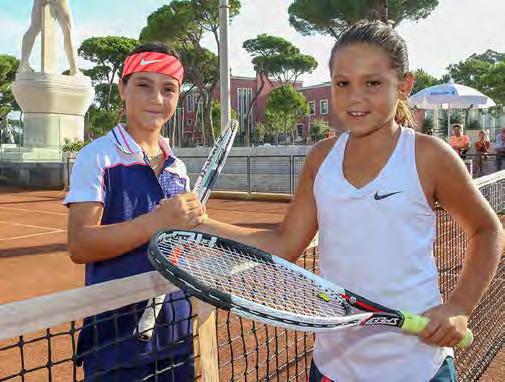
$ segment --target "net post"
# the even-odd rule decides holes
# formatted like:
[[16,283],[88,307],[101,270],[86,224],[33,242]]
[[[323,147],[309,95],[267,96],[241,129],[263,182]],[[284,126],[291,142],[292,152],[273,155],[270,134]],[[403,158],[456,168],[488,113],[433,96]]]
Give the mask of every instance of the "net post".
[[251,179],[251,155],[248,155],[247,158],[247,177],[248,193],[250,197],[251,195],[252,190]]
[[198,334],[198,340],[195,346],[195,353],[200,356],[200,368],[203,382],[219,382],[219,372],[218,351],[217,342],[216,319],[217,312],[215,308],[193,297],[191,300],[193,310],[197,316],[195,320],[195,334]]
[[289,192],[290,194],[294,194],[294,171],[294,159],[292,155],[290,155],[289,158]]

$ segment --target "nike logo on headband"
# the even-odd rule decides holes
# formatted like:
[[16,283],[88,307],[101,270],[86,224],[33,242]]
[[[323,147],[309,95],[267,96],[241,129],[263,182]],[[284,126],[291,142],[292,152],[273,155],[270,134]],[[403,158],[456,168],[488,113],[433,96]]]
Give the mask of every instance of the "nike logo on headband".
[[164,59],[150,60],[145,60],[143,57],[140,63],[141,66],[148,65],[150,64],[159,62],[164,61]]

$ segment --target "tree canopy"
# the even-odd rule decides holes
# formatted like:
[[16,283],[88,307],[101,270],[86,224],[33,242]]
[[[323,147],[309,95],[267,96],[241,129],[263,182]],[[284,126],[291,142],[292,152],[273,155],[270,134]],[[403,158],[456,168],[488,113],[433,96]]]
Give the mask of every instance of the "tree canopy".
[[268,74],[269,70],[268,65],[273,57],[282,56],[288,56],[299,53],[299,49],[297,48],[290,42],[281,37],[278,37],[265,34],[260,34],[255,38],[244,41],[243,47],[253,58],[252,62],[256,72],[262,74]]
[[[218,136],[220,132],[220,128],[221,110],[221,103],[218,101],[214,101],[212,107],[212,116],[214,132],[215,135]],[[231,118],[237,120],[238,118],[238,114],[236,110],[235,109],[231,109]]]
[[414,94],[425,88],[436,85],[440,83],[440,80],[439,80],[422,69],[418,69],[413,72],[415,79],[414,87],[412,91],[412,94]]
[[[149,41],[161,41],[174,48],[180,53],[186,71],[185,82],[190,83],[197,87],[203,102],[203,122],[205,143],[210,145],[214,144],[214,132],[212,126],[212,95],[219,81],[219,58],[211,51],[201,46],[201,41],[205,32],[211,32],[214,36],[218,50],[219,48],[219,38],[218,34],[219,20],[219,0],[173,0],[168,4],[163,6],[148,16],[147,24],[140,33],[140,40],[144,42]],[[230,20],[239,13],[241,4],[239,0],[230,0]]]
[[[97,96],[96,100],[100,105],[100,107],[106,110],[110,110],[112,105],[117,105],[119,101],[113,97],[117,92],[115,80],[120,74],[124,60],[131,51],[138,45],[138,41],[134,39],[118,36],[109,36],[105,37],[92,37],[84,40],[78,50],[78,54],[83,58],[96,64],[94,68],[85,71],[84,74],[89,75],[93,82],[97,91]],[[102,84],[107,84],[105,90]]]
[[271,58],[269,66],[270,74],[273,78],[282,84],[294,84],[303,73],[310,73],[317,68],[317,62],[312,56],[299,53],[284,56],[280,55]]
[[[260,82],[260,86],[256,89],[255,94],[249,106],[248,117],[254,105],[265,84],[265,80],[270,81],[270,76],[281,84],[294,84],[302,74],[312,72],[317,67],[317,63],[313,56],[301,54],[299,49],[290,42],[281,37],[273,36],[265,34],[260,34],[256,38],[247,40],[243,43],[243,47],[252,57],[252,63],[256,72],[259,76]],[[246,144],[248,143],[250,133],[247,125],[246,130]]]
[[486,75],[493,65],[485,61],[480,60],[478,59],[470,58],[455,64],[449,65],[447,69],[450,76],[455,82],[481,90],[486,86],[483,82],[485,73]]
[[265,112],[266,120],[269,125],[272,132],[277,134],[282,132],[286,134],[291,134],[292,142],[294,142],[294,132],[296,125],[300,118],[309,113],[310,109],[308,102],[302,94],[294,89],[292,85],[286,84],[273,89],[269,95],[267,100],[267,104]]
[[[204,32],[209,30],[213,35],[219,48],[219,39],[218,35],[219,25],[219,0],[172,0],[170,3],[161,7],[148,16],[146,27],[143,28],[140,34],[140,41],[162,41],[175,47],[186,44],[199,45]],[[239,0],[231,0],[229,5],[230,9],[230,20],[239,14],[241,5]]]
[[19,60],[15,57],[8,55],[0,54],[0,119],[4,119],[10,111],[19,109],[10,88],[11,83],[15,80],[16,72],[18,68],[19,64]]
[[492,66],[487,74],[484,75],[484,82],[486,83],[486,87],[485,93],[490,97],[498,104],[505,105],[505,60]]
[[289,7],[289,22],[297,31],[304,35],[321,34],[328,34],[336,38],[349,26],[363,19],[376,20],[391,22],[393,26],[397,26],[402,20],[407,19],[415,21],[426,17],[438,6],[439,0],[356,0],[350,1],[328,0],[295,0]]
[[329,128],[328,122],[322,119],[315,119],[310,125],[310,136],[313,141],[317,141],[324,138],[327,132],[330,131],[330,126]]
[[472,54],[469,58],[471,59],[475,59],[485,61],[491,64],[496,64],[500,62],[505,61],[505,53],[500,53],[491,49],[487,49],[484,53],[478,54]]
[[[215,11],[219,9],[219,0],[193,0],[197,20],[200,20],[201,25],[204,30],[212,33],[214,38],[219,52],[219,11]],[[241,4],[239,0],[229,0],[229,17],[232,21],[240,12]]]
[[493,99],[498,104],[505,105],[505,54],[489,50],[482,54],[473,54],[465,60],[458,63],[449,65],[447,69],[449,75],[455,82],[475,88]]

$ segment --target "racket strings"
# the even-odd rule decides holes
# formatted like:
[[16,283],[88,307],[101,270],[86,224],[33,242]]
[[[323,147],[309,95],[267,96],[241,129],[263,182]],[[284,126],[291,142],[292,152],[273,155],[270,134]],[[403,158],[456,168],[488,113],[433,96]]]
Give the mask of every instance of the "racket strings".
[[270,262],[231,247],[219,246],[211,247],[205,244],[185,241],[183,242],[166,237],[159,244],[159,248],[168,261],[188,273],[209,288],[213,288],[263,306],[269,309],[274,309],[308,317],[325,317],[329,318],[346,315],[346,303],[337,295],[329,291],[301,273],[296,272],[284,265]]
[[204,164],[202,171],[194,186],[194,190],[200,194],[204,192],[209,187],[210,181],[214,174],[214,172],[209,170],[217,168],[220,162],[224,160],[224,154],[230,142],[233,137],[233,129],[227,129],[224,134],[221,135],[215,145],[211,155]]

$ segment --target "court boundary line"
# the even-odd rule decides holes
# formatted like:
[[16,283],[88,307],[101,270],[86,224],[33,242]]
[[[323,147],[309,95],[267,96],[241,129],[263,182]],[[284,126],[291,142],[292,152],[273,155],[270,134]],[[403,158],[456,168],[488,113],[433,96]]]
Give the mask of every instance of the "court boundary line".
[[56,215],[68,216],[68,213],[61,213],[45,211],[35,210],[25,209],[6,207],[0,207],[0,211],[2,209],[6,210],[19,211],[29,212],[40,213]]
[[62,233],[67,231],[65,230],[55,230],[53,231],[45,232],[34,234],[19,236],[13,237],[1,238],[0,241],[16,240],[19,239],[31,237],[46,235],[57,233]]
[[20,223],[10,222],[4,221],[0,221],[0,224],[6,224],[15,226],[19,226],[31,228],[35,228],[47,230],[54,230],[65,231],[65,229],[61,229],[54,227],[45,227],[41,226],[31,225]]

